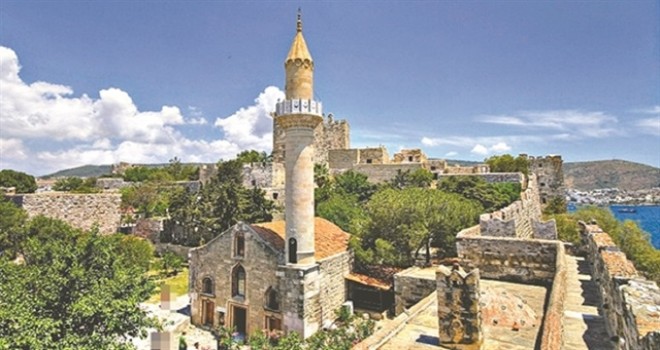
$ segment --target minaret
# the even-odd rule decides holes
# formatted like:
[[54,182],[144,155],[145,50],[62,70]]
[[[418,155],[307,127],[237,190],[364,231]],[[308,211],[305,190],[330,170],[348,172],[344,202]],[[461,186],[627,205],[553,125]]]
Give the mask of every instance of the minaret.
[[285,191],[286,253],[287,263],[292,264],[309,265],[314,263],[314,179],[313,171],[314,143],[314,130],[317,125],[322,122],[322,108],[321,103],[313,100],[313,76],[314,64],[302,34],[302,24],[301,15],[299,10],[297,22],[297,31],[290,50],[285,61],[286,85],[286,100],[277,103],[274,119],[277,128],[281,128],[286,133],[285,150]]

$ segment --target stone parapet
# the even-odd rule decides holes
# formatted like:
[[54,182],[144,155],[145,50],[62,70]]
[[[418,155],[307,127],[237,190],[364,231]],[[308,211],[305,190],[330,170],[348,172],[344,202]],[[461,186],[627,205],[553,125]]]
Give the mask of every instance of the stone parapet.
[[479,297],[480,297],[479,269],[465,270],[457,264],[452,267],[439,266],[436,273],[438,310],[439,341],[441,346],[459,350],[474,350],[482,348],[483,334]]
[[626,350],[639,349],[647,350],[660,348],[660,289],[655,282],[647,280],[638,273],[634,266],[619,249],[608,234],[595,224],[587,224],[580,222],[581,241],[586,248],[587,259],[593,266],[593,276],[598,285],[603,303],[602,307],[606,322],[608,332],[612,340],[618,343],[618,349]]
[[40,215],[64,221],[76,228],[87,230],[97,226],[101,234],[111,234],[117,232],[120,224],[121,214],[120,210],[121,200],[121,195],[117,193],[78,194],[63,192],[46,192],[42,193],[14,195],[7,197],[26,211],[29,217]]
[[[553,280],[555,272],[558,246],[559,242],[548,240],[538,240],[503,237],[487,237],[475,235],[459,234],[456,239],[457,251],[459,258],[471,261],[476,266],[480,269],[481,277],[516,282],[539,284],[547,284]],[[475,234],[474,230],[470,231],[465,231],[460,232]]]
[[424,269],[417,267],[411,267],[394,275],[395,310],[394,314],[398,315],[410,308],[421,300],[425,298],[437,289],[436,284],[435,269],[429,268]]
[[557,253],[556,258],[555,273],[544,316],[541,340],[541,345],[540,349],[561,349],[563,344],[564,336],[564,326],[563,321],[567,295],[567,277],[568,273],[564,246],[559,242],[557,245]]

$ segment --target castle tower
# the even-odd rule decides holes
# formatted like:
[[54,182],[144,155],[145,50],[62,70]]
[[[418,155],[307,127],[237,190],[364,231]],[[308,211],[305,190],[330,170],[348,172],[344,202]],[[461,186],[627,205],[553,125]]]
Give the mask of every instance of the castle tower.
[[285,241],[287,262],[291,264],[309,265],[314,263],[314,176],[313,172],[314,164],[314,130],[322,121],[322,103],[313,100],[313,76],[314,64],[302,34],[302,19],[299,11],[297,22],[297,31],[285,62],[286,82],[286,100],[277,103],[274,115],[275,129],[283,130],[286,135],[284,156],[285,166],[285,216],[286,228]]

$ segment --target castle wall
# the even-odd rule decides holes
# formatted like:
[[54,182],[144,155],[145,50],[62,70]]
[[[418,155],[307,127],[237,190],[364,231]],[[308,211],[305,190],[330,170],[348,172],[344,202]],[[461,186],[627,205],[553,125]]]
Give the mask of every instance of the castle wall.
[[581,222],[581,240],[587,251],[587,259],[593,267],[593,278],[597,282],[603,303],[602,307],[604,314],[609,335],[619,339],[620,349],[626,350],[639,349],[660,349],[660,289],[655,282],[646,280],[637,271],[634,266],[613,242],[610,236],[596,225],[588,225]]
[[541,202],[544,206],[553,198],[557,197],[561,198],[565,197],[565,191],[563,171],[563,162],[561,156],[557,155],[550,155],[552,156],[538,157],[527,156],[529,163],[529,168],[532,173],[536,174],[539,188],[539,193]]
[[557,253],[555,267],[555,273],[546,307],[543,321],[543,325],[540,349],[561,349],[563,342],[564,327],[563,322],[568,290],[567,289],[568,283],[567,279],[568,271],[566,260],[566,253],[563,244],[557,241]]
[[358,155],[358,160],[357,164],[389,164],[390,162],[389,156],[386,147],[379,147],[377,148],[364,148],[358,149],[359,157]]
[[412,267],[394,275],[395,310],[393,314],[398,315],[410,308],[434,292],[437,288],[436,284],[435,273],[420,273],[423,269],[416,267]]
[[354,171],[362,173],[368,176],[368,181],[372,183],[379,183],[388,181],[395,177],[398,171],[414,171],[418,169],[423,168],[423,164],[419,163],[403,163],[399,164],[360,164],[356,165],[352,168]]
[[349,169],[359,162],[359,154],[360,154],[358,149],[337,149],[328,151],[328,169]]
[[428,159],[421,149],[403,149],[393,155],[392,163],[424,163],[428,162]]
[[[441,181],[445,178],[456,176],[456,175],[473,176],[479,177],[488,183],[518,183],[522,184],[524,179],[523,178],[523,174],[519,173],[482,173],[474,174],[476,173],[462,174],[457,174],[449,172],[445,174],[438,174],[438,181]],[[454,167],[448,168],[448,171]]]
[[456,239],[457,251],[459,258],[469,260],[480,269],[481,276],[486,278],[517,282],[539,284],[546,284],[553,280],[556,269],[556,264],[558,252],[558,241],[537,240],[503,237],[478,236],[473,228],[459,232]]
[[[480,228],[482,236],[531,238],[535,236],[534,223],[541,219],[541,206],[539,198],[537,184],[535,176],[530,175],[528,181],[528,186],[521,194],[519,200],[514,202],[508,206],[497,211],[480,215]],[[547,238],[556,239],[556,231],[553,237],[551,230],[551,224],[535,226],[541,230],[537,235]]]
[[32,194],[22,194],[8,197],[15,203],[24,209],[30,218],[39,215],[62,220],[74,227],[87,230],[97,225],[101,234],[111,234],[117,232],[120,224],[121,214],[120,210],[121,200],[121,195],[117,193],[107,193],[79,194],[63,192],[45,192]]
[[[324,164],[328,162],[328,151],[336,149],[350,149],[350,128],[347,120],[335,120],[331,113],[314,129],[314,148],[315,146],[314,162],[318,164]],[[275,163],[284,163],[286,132],[274,123],[273,136],[273,143],[272,156]]]

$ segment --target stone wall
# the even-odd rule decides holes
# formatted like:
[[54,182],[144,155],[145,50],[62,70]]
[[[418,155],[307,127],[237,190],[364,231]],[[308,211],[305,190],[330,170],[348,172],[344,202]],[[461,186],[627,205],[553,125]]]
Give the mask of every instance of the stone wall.
[[[328,162],[328,151],[336,149],[346,149],[350,148],[350,128],[347,120],[335,120],[333,114],[328,114],[318,126],[314,129],[314,145],[315,149],[314,162],[320,164],[324,164]],[[277,163],[284,163],[286,132],[277,125],[277,123],[273,123],[273,147],[272,151],[273,161]]]
[[428,159],[421,149],[403,149],[398,152],[394,154],[392,161],[394,163],[427,163]]
[[527,156],[529,163],[530,171],[537,176],[541,202],[544,206],[551,199],[555,197],[561,198],[565,197],[565,191],[563,171],[563,162],[561,156],[557,155],[551,155],[544,157],[537,157]]
[[248,188],[260,187],[261,188],[283,188],[285,181],[285,173],[284,164],[280,163],[251,163],[249,164],[244,164],[242,169],[243,181],[243,185]]
[[545,311],[543,322],[543,327],[541,331],[541,344],[540,349],[562,349],[564,328],[563,322],[567,292],[567,279],[568,269],[566,263],[566,255],[563,243],[557,242],[557,255],[555,269],[555,273]]
[[425,273],[421,270],[430,270],[417,267],[412,267],[394,275],[395,310],[393,314],[398,315],[411,307],[432,293],[437,289],[435,276],[435,272]]
[[618,340],[619,349],[660,349],[660,289],[655,282],[648,281],[639,274],[633,265],[614,243],[610,236],[596,225],[580,223],[581,240],[586,249],[587,260],[593,267],[593,277],[597,284],[601,293],[602,305],[608,332],[613,340]]
[[321,292],[320,296],[322,301],[320,318],[323,325],[330,323],[336,319],[335,311],[339,309],[346,300],[347,292],[347,288],[345,280],[345,276],[352,270],[352,256],[350,252],[344,252],[319,261],[321,277]]
[[387,149],[382,146],[375,148],[362,148],[357,150],[359,154],[357,164],[389,164],[390,161]]
[[362,173],[368,176],[368,181],[371,183],[379,183],[388,181],[395,177],[399,171],[405,172],[406,171],[414,171],[418,169],[423,168],[423,164],[419,163],[402,163],[400,164],[360,164],[353,167],[354,171]]
[[[541,220],[541,207],[538,192],[537,184],[535,176],[529,176],[527,188],[520,195],[520,199],[514,202],[508,206],[495,212],[483,214],[480,217],[481,236],[507,237],[514,237],[525,238],[534,237],[534,222]],[[538,234],[548,238],[554,239],[549,231],[547,226],[537,225],[536,227],[543,229],[543,232]]]
[[353,167],[353,165],[358,163],[359,159],[359,149],[346,149],[342,150],[336,149],[338,150],[330,150],[328,153],[328,165],[329,169],[349,169]]
[[97,178],[96,183],[96,187],[99,188],[106,190],[120,189],[126,187],[131,186],[133,182],[127,182],[122,179],[124,178]]
[[471,166],[457,166],[459,165],[445,167],[444,174],[461,175],[478,174],[482,174],[489,173],[489,167],[483,163],[479,165]]
[[8,196],[12,201],[25,210],[30,217],[41,215],[65,221],[74,227],[87,230],[97,225],[101,234],[111,234],[117,232],[120,224],[121,214],[120,210],[121,194],[115,193],[76,194],[63,192],[42,192],[44,193],[26,194]]
[[558,241],[525,239],[506,237],[480,236],[474,227],[460,232],[456,238],[457,251],[459,258],[469,260],[480,269],[481,276],[486,278],[525,283],[547,284],[554,279],[558,249]]
[[475,176],[480,178],[489,183],[518,183],[522,184],[524,179],[523,178],[523,174],[519,173],[482,173],[474,174],[476,173],[461,174],[453,173],[450,171],[448,169],[446,174],[438,174],[438,181],[440,181],[444,178],[453,177],[457,175],[471,176]]

